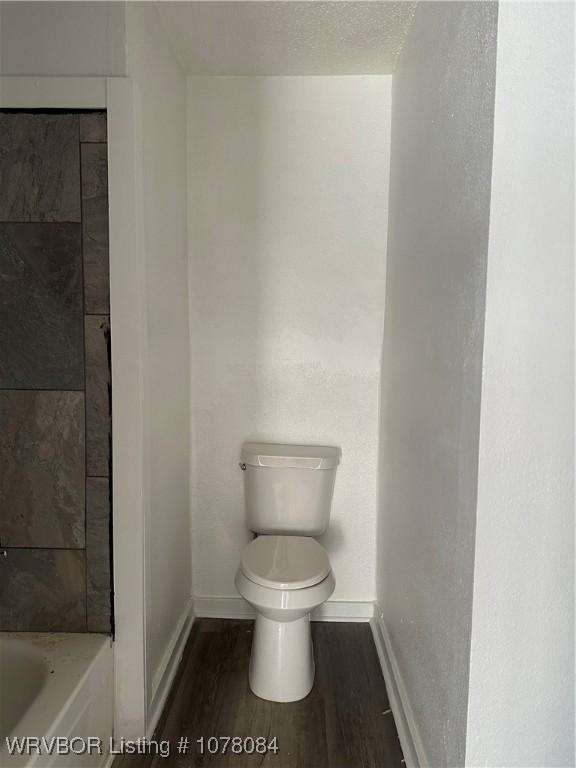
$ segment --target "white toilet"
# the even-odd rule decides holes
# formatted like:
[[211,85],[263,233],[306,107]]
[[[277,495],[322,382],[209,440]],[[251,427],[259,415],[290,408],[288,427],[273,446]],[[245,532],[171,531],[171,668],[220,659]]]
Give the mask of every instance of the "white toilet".
[[239,592],[257,611],[249,673],[251,691],[261,698],[279,702],[295,701],[304,698],[311,690],[314,679],[314,665],[310,627],[310,612],[329,598],[336,585],[326,550],[312,537],[321,535],[328,528],[336,471],[341,455],[340,449],[335,447],[247,443],[242,448],[241,466],[244,470],[245,506],[248,528],[258,535],[243,551],[235,582]]

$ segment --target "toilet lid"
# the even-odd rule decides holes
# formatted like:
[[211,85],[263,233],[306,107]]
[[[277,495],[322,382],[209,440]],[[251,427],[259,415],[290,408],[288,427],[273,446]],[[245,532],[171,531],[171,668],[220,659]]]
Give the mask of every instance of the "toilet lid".
[[317,541],[310,537],[263,535],[253,540],[243,551],[241,558],[241,568],[246,577],[257,584],[279,590],[293,590],[312,586],[323,580],[330,572],[331,568],[327,553]]

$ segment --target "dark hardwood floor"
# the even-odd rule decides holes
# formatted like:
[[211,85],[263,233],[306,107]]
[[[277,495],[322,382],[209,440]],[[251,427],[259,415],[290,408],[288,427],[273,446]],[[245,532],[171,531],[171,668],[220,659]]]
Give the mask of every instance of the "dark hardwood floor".
[[[308,697],[300,702],[279,704],[262,700],[251,693],[248,684],[248,670],[253,624],[249,621],[199,619],[195,622],[178,674],[154,738],[170,740],[170,757],[121,755],[114,761],[114,768],[191,768],[197,766],[248,768],[259,766],[270,768],[403,768],[402,754],[369,624],[313,622],[312,627],[316,665],[315,685]],[[278,751],[261,754],[234,754],[229,744],[225,754],[207,754],[208,737],[264,737],[267,745],[276,736]],[[179,754],[177,747],[180,737],[189,738],[187,754]],[[204,755],[197,739],[204,737]],[[210,747],[218,746],[213,739]]]

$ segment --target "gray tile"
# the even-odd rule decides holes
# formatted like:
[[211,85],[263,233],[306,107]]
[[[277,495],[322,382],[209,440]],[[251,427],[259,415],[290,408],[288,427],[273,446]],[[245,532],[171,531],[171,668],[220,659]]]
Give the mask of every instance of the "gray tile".
[[84,422],[84,394],[79,392],[0,391],[0,533],[3,545],[22,547],[84,547],[85,459]]
[[103,477],[109,475],[111,424],[111,415],[110,374],[108,344],[110,333],[110,325],[108,316],[89,315],[85,317],[86,379],[86,440],[87,474],[91,476]]
[[110,553],[110,493],[109,480],[105,478],[88,478],[86,486],[87,517],[86,524],[87,600],[87,630],[97,632],[111,632],[111,604],[110,600],[111,584]]
[[107,142],[107,120],[105,112],[81,113],[79,117],[80,131],[80,142]]
[[95,314],[107,314],[109,310],[109,248],[107,170],[107,145],[102,143],[82,144],[81,149],[83,221],[83,235],[85,312]]
[[0,366],[0,388],[79,389],[83,388],[82,315],[82,277],[81,224],[43,223],[18,224],[14,223],[0,223]]
[[0,115],[0,221],[81,221],[78,117],[74,115],[4,114]]
[[14,631],[61,631],[80,632],[86,630],[86,598],[85,553],[81,550],[8,549],[6,557],[0,558],[0,629]]
[[80,141],[91,142],[105,142],[107,138],[106,117],[106,112],[87,112],[79,116],[80,124]]

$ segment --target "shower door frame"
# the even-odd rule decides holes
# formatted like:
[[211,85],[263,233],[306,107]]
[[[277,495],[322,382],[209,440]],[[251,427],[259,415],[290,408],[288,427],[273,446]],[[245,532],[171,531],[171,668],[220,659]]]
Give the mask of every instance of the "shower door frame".
[[139,143],[134,117],[134,85],[130,77],[11,77],[0,77],[0,109],[107,109],[108,142],[109,232],[112,410],[112,503],[114,596],[114,733],[116,738],[136,738],[146,736],[150,719],[147,700],[145,632],[146,618],[145,501],[146,497],[144,408],[146,394],[144,368],[146,345],[145,277],[141,246],[142,224],[139,204]]

